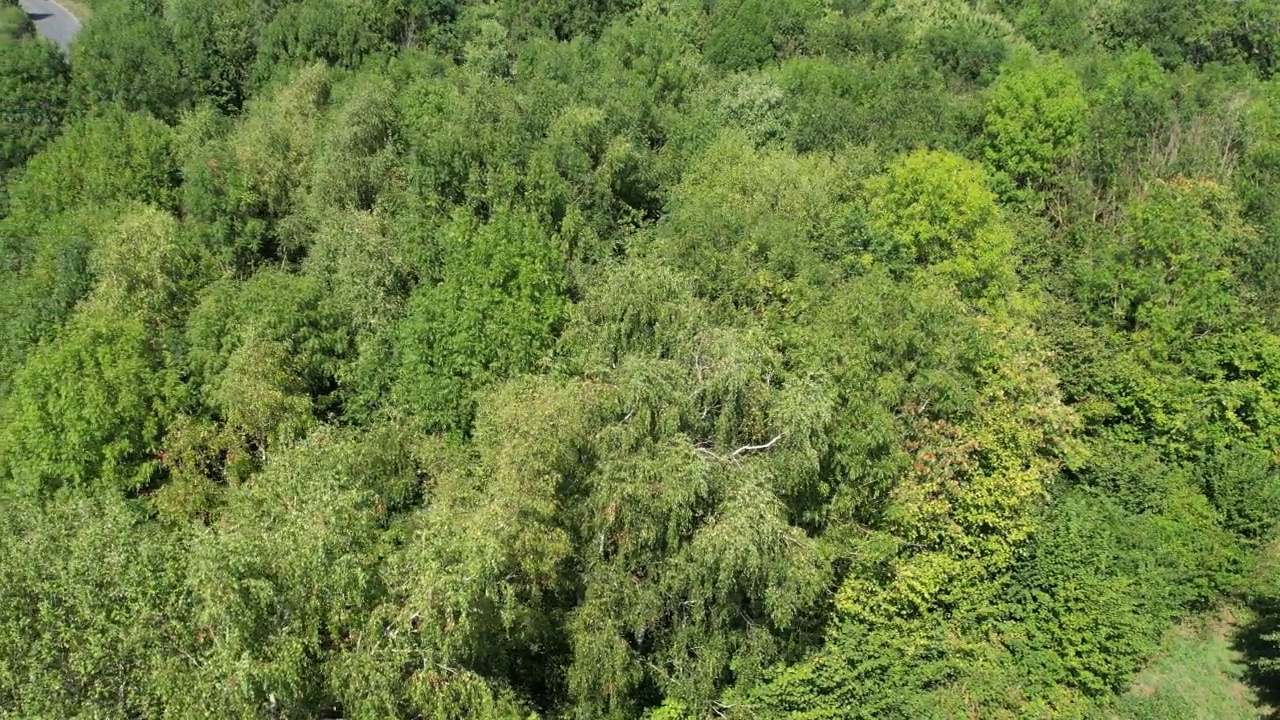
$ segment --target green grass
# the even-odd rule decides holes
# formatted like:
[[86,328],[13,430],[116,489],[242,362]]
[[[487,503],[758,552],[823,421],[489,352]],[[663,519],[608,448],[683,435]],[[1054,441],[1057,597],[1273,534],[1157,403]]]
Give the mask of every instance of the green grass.
[[1271,709],[1261,703],[1256,692],[1245,682],[1246,664],[1234,640],[1240,627],[1247,626],[1253,617],[1250,610],[1231,606],[1217,614],[1180,627],[1171,633],[1162,652],[1151,665],[1137,676],[1131,688],[1118,701],[1108,716],[1117,720],[1256,720],[1270,715]]

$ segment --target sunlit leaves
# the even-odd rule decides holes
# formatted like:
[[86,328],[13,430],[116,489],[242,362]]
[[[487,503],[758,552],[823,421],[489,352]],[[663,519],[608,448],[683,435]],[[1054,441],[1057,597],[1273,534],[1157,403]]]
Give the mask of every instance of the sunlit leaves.
[[0,712],[14,717],[45,718],[93,715],[100,717],[162,716],[189,688],[182,675],[191,665],[198,641],[187,626],[193,606],[182,584],[188,548],[186,534],[151,523],[124,502],[108,495],[100,498],[64,497],[43,505],[0,499],[0,530],[6,540],[0,546]]
[[144,202],[166,209],[174,205],[178,169],[172,146],[172,131],[162,123],[144,115],[129,113],[117,108],[108,108],[73,123],[53,142],[28,163],[10,186],[11,201],[10,214],[35,216],[133,200]]
[[45,493],[63,487],[123,492],[140,490],[151,482],[158,467],[155,454],[165,422],[174,412],[174,401],[179,392],[173,375],[166,369],[163,354],[153,345],[141,320],[90,304],[52,341],[30,354],[14,380],[14,391],[7,403],[0,451],[19,491]]
[[251,717],[271,708],[285,715],[311,715],[331,711],[336,688],[326,680],[326,663],[357,643],[370,607],[381,595],[372,545],[377,541],[375,497],[361,482],[364,470],[353,460],[361,454],[358,446],[346,438],[321,431],[289,453],[279,455],[251,482],[228,493],[216,523],[192,537],[188,583],[194,605],[193,626],[201,645],[201,661],[190,670],[191,688],[171,708],[179,714],[198,713],[210,702],[234,717]]
[[898,158],[883,175],[870,182],[870,216],[876,254],[882,262],[900,273],[921,265],[954,283],[967,297],[989,299],[1004,296],[1016,287],[1012,232],[1004,223],[1003,213],[980,167],[951,153],[922,151]]
[[995,169],[999,183],[1018,188],[1038,189],[1045,186],[1057,165],[1065,159],[1078,141],[1086,110],[1084,92],[1077,77],[1058,60],[1008,65],[986,94],[984,129],[985,159]]
[[758,150],[743,134],[727,133],[712,144],[694,166],[688,169],[685,181],[675,189],[662,223],[653,231],[648,253],[676,264],[694,283],[699,296],[724,304],[763,311],[804,300],[814,287],[824,285],[837,270],[823,260],[840,260],[854,248],[858,238],[850,236],[854,211],[850,196],[852,180],[837,162],[815,156],[800,157],[773,150]]
[[103,302],[130,312],[136,312],[154,327],[169,329],[179,323],[199,288],[210,279],[211,268],[198,247],[194,247],[181,236],[178,222],[167,214],[148,206],[132,206],[117,220],[114,227],[94,248],[90,260],[90,268],[95,277],[95,295]]
[[1151,334],[1159,349],[1187,342],[1191,337],[1224,330],[1242,319],[1233,271],[1237,252],[1244,248],[1251,232],[1239,220],[1236,202],[1227,189],[1208,181],[1179,180],[1153,183],[1146,196],[1131,202],[1115,238],[1101,247],[1081,268],[1082,296],[1095,313],[1105,313],[1118,328]]
[[192,90],[176,55],[172,37],[161,16],[161,3],[148,0],[123,0],[105,4],[95,12],[95,20],[78,35],[73,46],[71,92],[73,103],[86,110],[117,104],[129,110],[146,112],[164,120],[171,120],[191,102]]

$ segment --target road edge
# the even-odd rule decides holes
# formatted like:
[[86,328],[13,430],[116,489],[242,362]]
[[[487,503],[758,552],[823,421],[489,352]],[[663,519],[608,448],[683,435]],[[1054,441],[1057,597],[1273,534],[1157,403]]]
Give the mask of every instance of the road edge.
[[75,21],[78,29],[82,28],[84,22],[87,18],[83,18],[58,0],[47,0],[54,5],[60,8]]

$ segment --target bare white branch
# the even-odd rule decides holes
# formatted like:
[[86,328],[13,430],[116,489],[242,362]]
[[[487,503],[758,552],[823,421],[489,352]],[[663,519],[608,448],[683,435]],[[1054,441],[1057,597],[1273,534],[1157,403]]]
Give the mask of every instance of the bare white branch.
[[769,449],[781,439],[782,435],[781,433],[766,443],[758,445],[746,445],[739,448],[729,455],[729,459],[735,459],[744,453],[753,452]]

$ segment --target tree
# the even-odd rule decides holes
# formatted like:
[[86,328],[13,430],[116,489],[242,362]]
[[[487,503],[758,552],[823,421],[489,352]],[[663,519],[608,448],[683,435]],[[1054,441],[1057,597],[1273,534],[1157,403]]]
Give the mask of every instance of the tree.
[[247,431],[250,436],[262,441],[276,433],[277,421],[291,425],[283,428],[286,440],[294,438],[291,430],[315,413],[321,417],[337,408],[335,375],[350,346],[350,334],[343,317],[327,304],[324,286],[312,278],[265,269],[243,283],[223,279],[205,288],[185,324],[185,360],[191,387],[201,393],[209,406]]
[[729,305],[769,312],[788,303],[803,303],[814,290],[828,284],[863,239],[853,201],[852,179],[842,175],[842,163],[817,156],[800,157],[775,149],[758,150],[742,133],[725,133],[707,148],[687,170],[683,182],[673,188],[663,221],[644,237],[651,238],[645,247],[649,256],[666,258],[696,281],[698,295]]
[[483,225],[459,213],[444,230],[442,282],[421,284],[408,300],[405,315],[396,331],[399,363],[392,399],[426,428],[466,432],[474,409],[474,393],[487,382],[535,370],[558,330],[565,312],[563,250],[527,215],[502,211]]
[[[0,219],[0,717],[723,720],[847,718],[1074,718],[1162,711],[1169,703],[1116,701],[1174,623],[1211,611],[1251,573],[1280,527],[1280,321],[1276,301],[1280,105],[1270,67],[1276,13],[1261,0],[1196,5],[1185,0],[783,0],[91,0],[96,13],[73,48],[67,118],[25,118],[0,140],[10,201]],[[0,46],[0,92],[58,108],[59,56],[26,36]],[[0,44],[30,27],[12,0],[0,0]]]
[[[377,515],[361,447],[356,440],[322,430],[295,449],[272,458],[260,475],[228,492],[218,513],[219,522],[192,535],[186,584],[192,604],[190,631],[201,640],[198,655],[178,660],[188,684],[166,709],[177,716],[201,717],[217,706],[219,714],[248,718],[271,712],[286,716],[342,714],[341,706],[359,707],[367,684],[378,679],[354,677],[348,657],[366,642],[380,642],[370,610],[384,593],[376,568]],[[365,706],[373,711],[377,702],[368,697]],[[397,706],[393,703],[374,710],[385,712]]]
[[527,36],[536,32],[547,33],[558,40],[569,40],[580,35],[593,35],[599,32],[611,17],[624,13],[637,5],[636,0],[595,0],[585,3],[562,0],[537,0],[533,2],[518,2],[514,0],[503,0],[500,5],[509,28],[519,36]]
[[1242,319],[1235,269],[1239,252],[1251,241],[1251,231],[1239,221],[1237,203],[1229,190],[1213,182],[1178,179],[1152,184],[1146,197],[1137,198],[1126,209],[1125,218],[1111,242],[1101,245],[1095,259],[1081,264],[1081,298],[1094,313],[1103,313],[1116,327],[1149,335],[1157,351],[1180,346],[1199,335],[1227,330]]
[[1008,188],[1005,193],[1019,189],[1043,189],[1052,176],[1056,165],[1064,161],[1078,143],[1086,111],[1084,92],[1078,79],[1059,59],[1051,58],[1045,63],[1015,63],[1006,67],[986,94],[984,129],[984,159],[994,169],[997,184]]
[[[161,716],[190,687],[183,669],[202,641],[191,624],[194,602],[184,586],[188,548],[188,532],[152,523],[131,504],[107,494],[93,498],[66,495],[42,505],[0,497],[0,532],[6,540],[0,547],[0,700],[5,712],[26,717],[67,717],[85,713],[104,717]],[[192,717],[209,717],[207,708]]]
[[95,19],[78,34],[72,50],[72,73],[70,91],[74,106],[82,112],[116,103],[128,110],[145,111],[163,120],[172,121],[191,101],[193,90],[183,73],[169,29],[160,16],[160,3],[153,0],[122,0],[108,4],[95,13]]
[[18,493],[45,495],[63,487],[96,493],[132,493],[144,489],[156,479],[159,465],[156,453],[163,430],[181,402],[181,390],[140,320],[88,303],[54,340],[31,353],[16,374],[12,397],[8,399],[0,443],[0,455]]
[[1187,608],[1208,601],[1218,592],[1232,562],[1232,544],[1225,538],[1204,498],[1182,486],[1163,499],[1166,506],[1159,514],[1127,515],[1106,500],[1079,493],[1066,496],[1034,544],[1034,557],[1013,581],[1013,612],[1006,636],[1013,652],[1022,656],[1036,682],[1046,687],[1058,682],[1074,685],[1087,693],[1101,697],[1120,688],[1148,654],[1154,651],[1164,627]]
[[32,155],[57,135],[61,128],[66,110],[69,69],[63,56],[54,45],[31,38],[0,39],[0,101],[3,105],[5,134],[0,141],[0,178],[19,167]]
[[87,209],[33,222],[28,218],[11,218],[7,223],[0,223],[0,234],[6,247],[5,260],[0,269],[0,330],[3,334],[0,347],[0,395],[4,395],[26,353],[43,341],[51,339],[79,301],[89,292],[92,282],[88,258],[96,242],[113,227],[116,214],[113,207]]
[[26,13],[15,0],[4,0],[0,5],[0,39],[7,41],[14,41],[34,35],[35,31],[34,24]]
[[968,297],[993,299],[1006,296],[1017,284],[1012,235],[980,166],[946,152],[920,151],[898,158],[885,173],[868,184],[871,197],[869,210],[874,256],[895,272],[904,273],[923,266],[952,282]]
[[128,313],[135,312],[152,327],[164,331],[179,329],[200,288],[212,279],[211,264],[199,247],[190,243],[182,236],[178,222],[168,214],[146,205],[129,207],[120,217],[115,225],[93,248],[89,265],[96,281],[95,294],[100,301]]
[[172,40],[171,57],[176,60],[196,99],[207,101],[225,112],[236,112],[243,106],[253,61],[256,54],[262,20],[258,15],[271,7],[248,0],[204,0],[197,2],[186,0],[173,0],[164,4],[160,31]]
[[1129,0],[1110,7],[1100,18],[1104,44],[1113,48],[1132,46],[1147,47],[1168,68],[1185,62],[1199,68],[1211,62],[1244,62],[1253,66],[1261,76],[1270,77],[1276,66],[1275,27],[1280,18],[1274,5],[1256,0],[1245,0],[1241,2],[1205,4],[1185,1],[1162,3],[1149,0]]
[[109,206],[136,200],[163,209],[174,208],[179,168],[173,152],[171,129],[157,120],[112,106],[70,123],[60,136],[29,162],[10,184],[10,215],[30,219],[86,207]]

